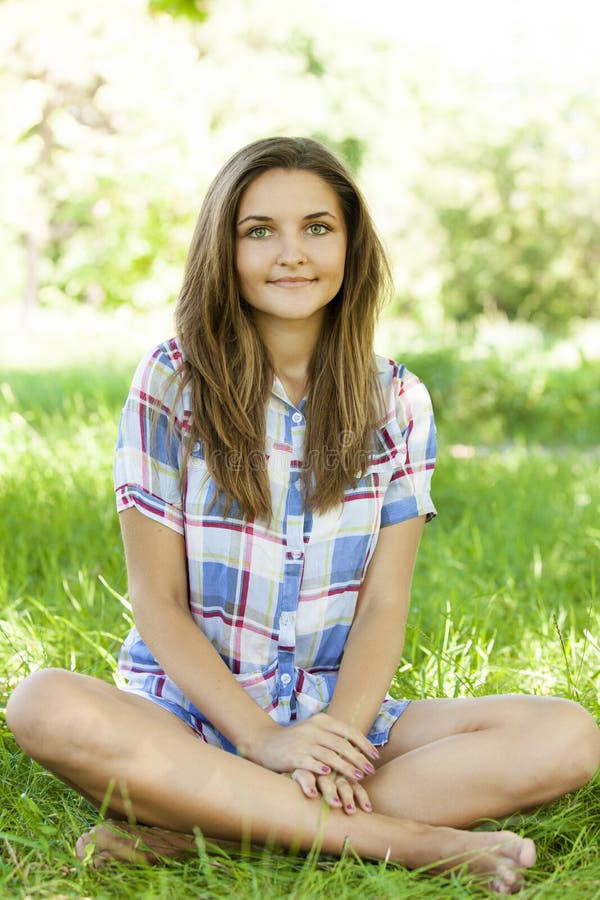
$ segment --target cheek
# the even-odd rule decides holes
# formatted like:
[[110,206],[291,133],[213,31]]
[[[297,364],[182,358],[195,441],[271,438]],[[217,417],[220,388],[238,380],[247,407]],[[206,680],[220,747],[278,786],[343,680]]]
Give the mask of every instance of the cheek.
[[250,278],[258,276],[264,271],[266,263],[265,253],[262,247],[244,245],[244,247],[238,250],[235,258],[236,268],[240,276],[244,278]]
[[346,255],[345,248],[341,246],[336,248],[336,252],[329,251],[323,258],[321,262],[324,270],[328,272],[330,278],[342,281],[345,273],[345,259]]

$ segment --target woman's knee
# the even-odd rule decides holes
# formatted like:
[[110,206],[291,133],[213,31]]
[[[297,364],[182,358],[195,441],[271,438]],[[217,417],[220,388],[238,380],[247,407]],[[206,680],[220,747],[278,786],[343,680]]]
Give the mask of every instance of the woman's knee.
[[570,729],[573,767],[573,772],[576,782],[576,787],[582,786],[592,779],[600,766],[600,729],[593,716],[579,704],[572,701],[562,701],[568,705],[568,711],[564,710],[564,727]]
[[542,724],[540,742],[540,756],[546,759],[552,777],[558,785],[562,783],[562,793],[574,790],[584,785],[593,778],[600,764],[600,729],[591,714],[579,704],[573,701],[557,698],[547,698],[540,702],[540,720]]
[[6,710],[7,723],[20,747],[29,755],[41,761],[50,756],[59,736],[69,734],[72,729],[77,713],[75,674],[61,669],[44,669],[31,674],[15,688],[9,699]]

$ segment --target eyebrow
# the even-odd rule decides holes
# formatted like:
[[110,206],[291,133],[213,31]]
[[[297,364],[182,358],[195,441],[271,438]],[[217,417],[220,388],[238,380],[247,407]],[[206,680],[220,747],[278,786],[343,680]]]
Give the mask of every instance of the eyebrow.
[[[305,215],[301,221],[305,221],[317,218],[321,218],[326,216],[335,220],[336,216],[326,210],[323,210]],[[238,227],[248,220],[255,220],[261,222],[270,222],[274,221],[273,218],[268,216],[251,214],[245,217],[237,223]]]

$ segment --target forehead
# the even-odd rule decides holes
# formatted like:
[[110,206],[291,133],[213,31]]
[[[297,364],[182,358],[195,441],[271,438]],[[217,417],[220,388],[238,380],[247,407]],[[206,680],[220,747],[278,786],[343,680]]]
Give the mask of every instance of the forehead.
[[326,181],[314,172],[304,170],[273,168],[257,176],[244,191],[240,199],[239,215],[247,215],[254,213],[261,215],[271,215],[297,212],[303,214],[327,210],[341,217],[341,208],[336,192]]

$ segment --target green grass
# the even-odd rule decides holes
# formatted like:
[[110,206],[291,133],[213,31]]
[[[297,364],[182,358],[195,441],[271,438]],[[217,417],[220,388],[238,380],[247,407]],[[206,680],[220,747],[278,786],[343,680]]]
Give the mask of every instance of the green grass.
[[551,353],[529,352],[514,352],[469,358],[468,348],[452,347],[429,352],[403,354],[401,358],[428,385],[437,415],[443,425],[444,436],[451,442],[473,444],[485,443],[536,442],[555,447],[573,445],[583,447],[600,444],[600,417],[596,414],[600,404],[600,359],[590,360],[581,356],[579,364],[574,367],[558,363]]
[[[545,386],[536,403],[528,383],[510,393],[510,373],[500,374],[495,361],[467,371],[448,353],[408,360],[431,387],[438,413],[441,453],[434,486],[439,518],[427,528],[419,558],[404,656],[393,690],[413,698],[521,690],[577,698],[599,717],[600,629],[597,583],[600,487],[595,440],[598,379],[588,366],[568,372],[558,393],[552,370],[538,373]],[[0,656],[0,706],[4,706],[10,689],[31,670],[50,664],[112,679],[117,649],[131,621],[125,598],[126,580],[112,492],[111,463],[119,412],[133,368],[124,364],[120,368],[0,373]],[[196,858],[151,869],[112,866],[99,872],[77,862],[72,851],[77,835],[98,819],[87,803],[22,755],[0,719],[0,897],[63,898],[281,898],[451,898],[486,896],[463,877],[447,882],[349,856],[341,860],[291,856],[281,850],[230,854],[199,844]],[[524,898],[600,898],[600,781],[520,821],[515,828],[538,841],[539,861],[529,880]],[[451,444],[495,441],[501,435],[513,439],[509,447],[480,449],[470,458],[455,458]],[[573,414],[568,432],[563,426],[566,408]],[[476,391],[486,384],[485,401]]]

